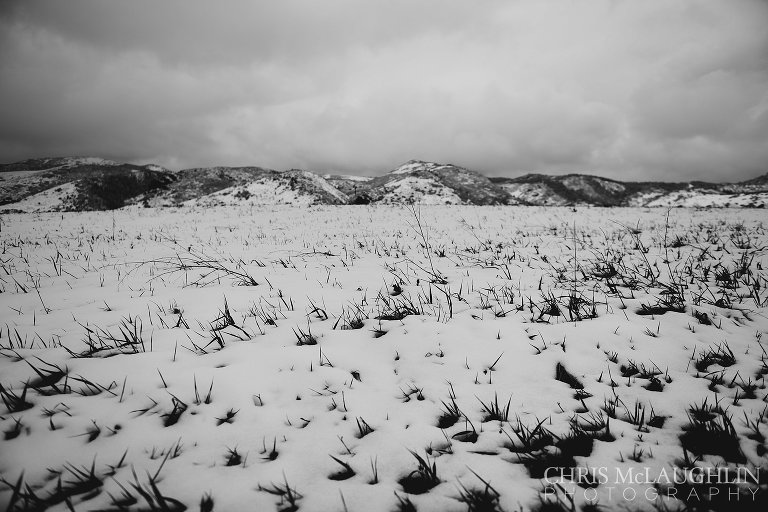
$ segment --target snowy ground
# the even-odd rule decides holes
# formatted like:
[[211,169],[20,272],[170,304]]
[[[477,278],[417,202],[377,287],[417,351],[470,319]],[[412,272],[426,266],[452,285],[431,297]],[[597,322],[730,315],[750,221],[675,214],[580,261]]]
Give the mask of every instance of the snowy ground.
[[[736,210],[648,209],[473,207],[309,207],[252,207],[233,208],[128,209],[115,212],[12,214],[0,218],[0,329],[0,508],[16,510],[279,510],[330,511],[593,510],[597,510],[761,509],[766,503],[766,391],[768,323],[767,237],[762,210]],[[741,483],[665,483],[663,472],[691,468],[731,468]],[[581,467],[595,478],[576,478]]]

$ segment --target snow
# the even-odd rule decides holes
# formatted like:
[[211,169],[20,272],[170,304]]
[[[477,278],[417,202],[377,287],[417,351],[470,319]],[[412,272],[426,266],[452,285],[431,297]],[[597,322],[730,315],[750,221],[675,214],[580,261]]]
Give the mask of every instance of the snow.
[[288,171],[282,174],[291,175],[296,175],[308,181],[316,187],[324,191],[341,202],[346,202],[347,197],[323,178],[311,172],[305,171]]
[[297,190],[293,190],[276,180],[260,178],[244,186],[229,187],[208,195],[186,201],[184,204],[188,206],[201,206],[206,207],[244,205],[282,205],[307,206],[316,202],[316,197],[301,192]]
[[389,182],[384,185],[385,192],[380,201],[384,204],[399,203],[408,203],[415,202],[421,204],[435,205],[444,204],[462,204],[461,198],[451,189],[433,180],[425,178],[409,177],[404,178]]
[[[228,187],[211,194],[189,200],[183,203],[187,206],[207,206],[260,205],[283,205],[306,206],[322,202],[321,198],[313,191],[320,190],[342,202],[346,202],[346,196],[337,190],[321,177],[307,171],[287,171],[277,176],[270,176],[258,178],[248,184]],[[292,185],[291,180],[296,180]]]
[[418,171],[424,171],[435,170],[445,166],[438,164],[430,162],[416,161],[409,161],[389,173],[397,175],[400,174],[407,174]]
[[[723,194],[711,191],[690,188],[686,190],[670,192],[659,189],[635,194],[627,199],[627,205],[634,207],[697,207],[734,208],[753,207],[764,208],[768,206],[768,193],[763,192],[732,194]],[[501,186],[516,200],[544,206],[563,206],[571,203],[570,201],[558,195],[548,185],[541,183],[502,183]],[[579,177],[564,178],[564,183],[573,189],[599,196],[591,186]],[[604,187],[615,192],[623,192],[623,185],[601,180]]]
[[163,167],[159,165],[153,164],[149,164],[145,166],[148,170],[160,172],[164,172],[169,171]]
[[[562,181],[565,185],[575,190],[587,193],[593,195],[599,195],[595,190],[595,189],[589,181],[582,176],[565,176]],[[618,193],[622,192],[626,189],[624,185],[607,180],[598,179],[598,180],[602,187],[611,192]]]
[[621,183],[619,183],[609,180],[600,180],[600,183],[604,189],[614,193],[620,193],[626,190],[626,186]]
[[61,166],[57,166],[49,168],[36,170],[12,171],[7,171],[0,173],[0,182],[6,181],[10,181],[14,179],[23,178],[36,174],[50,171],[54,171],[62,168]]
[[695,189],[689,189],[671,192],[660,190],[637,194],[630,198],[629,203],[633,206],[664,207],[668,208],[679,207],[698,207],[731,208],[753,207],[764,208],[768,206],[768,193],[764,192],[730,194],[704,191]]
[[93,165],[116,166],[121,165],[120,163],[110,160],[102,158],[96,157],[75,157],[71,158],[67,158],[67,165]]
[[367,182],[372,180],[373,178],[369,176],[344,175],[335,175],[327,174],[323,176],[326,180],[333,179],[339,179],[358,182]]
[[668,193],[646,202],[646,206],[657,207],[737,207],[757,206],[764,207],[768,206],[768,193],[764,192],[739,194],[721,194],[714,192],[710,193],[694,190],[684,190],[676,192]]
[[553,192],[550,187],[545,184],[537,183],[504,183],[500,185],[515,199],[524,202],[530,202],[547,206],[562,206],[568,202]]
[[65,210],[70,206],[73,200],[77,197],[78,191],[74,183],[71,182],[50,188],[36,194],[30,195],[18,202],[0,206],[0,211],[15,210],[25,212],[48,212]]
[[[414,214],[405,207],[252,205],[233,199],[231,190],[185,207],[160,209],[132,207],[112,212],[5,214],[0,232],[4,250],[0,265],[0,381],[5,401],[0,404],[0,509],[7,508],[17,481],[22,495],[35,494],[54,510],[80,510],[119,509],[112,501],[128,494],[138,501],[124,510],[152,510],[134,484],[152,494],[151,479],[164,497],[176,499],[193,511],[209,493],[217,510],[286,510],[287,502],[263,489],[286,482],[302,496],[296,502],[300,511],[397,511],[399,496],[411,500],[419,512],[468,510],[458,499],[461,487],[483,490],[482,477],[498,492],[502,510],[533,510],[545,480],[531,475],[521,460],[520,425],[566,436],[574,424],[606,417],[606,401],[621,399],[609,423],[612,439],[595,440],[592,453],[574,456],[577,467],[647,471],[651,478],[683,457],[680,439],[691,405],[719,403],[731,415],[745,461],[729,467],[765,465],[765,454],[744,417],[765,433],[765,355],[768,323],[764,284],[756,293],[741,282],[729,289],[703,269],[749,267],[740,279],[766,280],[768,264],[763,212],[756,210],[677,210],[596,208],[421,206]],[[601,510],[652,510],[661,503],[643,498],[651,483],[599,484],[595,490]],[[642,306],[659,302],[672,272],[687,267],[684,311],[641,316]],[[400,481],[418,468],[411,450],[435,463],[440,483],[424,494],[406,494]],[[610,292],[605,279],[591,277],[601,259],[612,258],[619,270],[642,281],[647,269],[660,282],[631,288],[614,279],[621,296]],[[596,318],[571,321],[565,309],[570,292],[595,302]],[[267,182],[250,184],[247,191],[261,200],[305,200]],[[700,356],[726,343],[736,361],[696,369]],[[437,422],[452,389],[465,419],[438,429]],[[634,425],[630,417],[637,404],[666,417],[664,426]],[[631,364],[660,373],[661,392],[646,388],[651,380],[623,371]],[[392,192],[413,194],[436,184],[407,177]],[[559,363],[583,384],[586,396],[554,377]],[[509,421],[484,420],[484,409],[496,396]],[[541,315],[545,296],[559,302],[562,316]],[[583,489],[566,482],[578,511],[587,500]],[[390,315],[397,303],[420,310],[397,321]],[[722,456],[703,453],[699,467],[723,464]],[[349,465],[356,474],[339,481],[340,466],[331,456]],[[71,484],[94,468],[90,488]],[[628,504],[620,496],[626,487],[639,494]],[[461,432],[475,428],[477,442],[462,440]],[[134,336],[145,343],[114,348]],[[12,397],[22,396],[29,406],[14,407]],[[344,328],[356,317],[363,323],[360,329]],[[299,345],[306,332],[318,344]],[[700,323],[695,314],[705,313],[712,324]],[[374,430],[361,437],[362,420]],[[682,505],[673,499],[664,501],[673,510]],[[678,236],[687,243],[666,247]],[[742,390],[754,383],[754,398]],[[58,368],[68,376],[49,377]],[[714,302],[725,295],[733,304]]]
[[67,157],[53,160],[59,164],[50,167],[32,170],[16,171],[8,171],[0,173],[0,181],[22,178],[39,173],[61,170],[66,170],[81,165],[90,165],[117,166],[122,164],[114,161],[95,157]]

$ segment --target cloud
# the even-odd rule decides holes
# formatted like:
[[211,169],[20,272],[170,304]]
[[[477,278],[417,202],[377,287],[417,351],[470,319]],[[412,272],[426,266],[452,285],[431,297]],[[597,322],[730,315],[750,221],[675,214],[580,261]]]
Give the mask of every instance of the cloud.
[[167,2],[114,2],[73,0],[69,2],[10,2],[0,8],[0,159],[7,161],[27,157],[63,154],[89,154],[133,161],[153,161],[174,167],[210,165],[261,165],[279,169],[298,167],[337,172],[379,173],[413,157],[453,163],[497,175],[516,175],[522,172],[591,172],[624,179],[745,179],[768,170],[768,30],[768,4],[758,0],[723,3],[714,0],[554,2],[526,0],[514,2],[395,1]]

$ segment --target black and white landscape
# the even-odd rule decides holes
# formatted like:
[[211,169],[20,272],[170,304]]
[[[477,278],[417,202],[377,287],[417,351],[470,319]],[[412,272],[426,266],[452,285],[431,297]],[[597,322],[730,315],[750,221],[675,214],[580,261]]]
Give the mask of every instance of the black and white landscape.
[[280,171],[258,167],[214,167],[185,169],[174,172],[154,164],[134,165],[96,158],[70,157],[33,159],[0,166],[0,209],[7,212],[75,211],[110,209],[139,204],[146,207],[195,206],[389,204],[467,205],[606,206],[697,207],[732,207],[765,208],[768,201],[768,174],[737,183],[678,182],[625,182],[581,174],[552,175],[528,174],[516,177],[487,177],[477,172],[454,165],[411,160],[379,176],[321,174],[299,169]]
[[427,512],[763,511],[768,503],[768,103],[768,4],[758,1],[539,2],[535,1],[466,3],[451,1],[114,2],[76,0],[5,2],[0,8],[0,162],[0,224],[0,511],[154,511]]

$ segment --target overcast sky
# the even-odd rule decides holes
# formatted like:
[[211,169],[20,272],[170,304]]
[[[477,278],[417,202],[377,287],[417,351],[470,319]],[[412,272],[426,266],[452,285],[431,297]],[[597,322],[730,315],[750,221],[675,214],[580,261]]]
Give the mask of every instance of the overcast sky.
[[41,156],[92,155],[140,163],[155,162],[174,169],[211,165],[258,165],[277,169],[298,168],[342,173],[378,174],[412,158],[454,163],[492,175],[516,175],[526,172],[588,172],[621,179],[704,179],[730,182],[768,172],[768,4],[765,0],[447,1],[392,0],[220,1],[3,1],[0,5],[0,162]]

